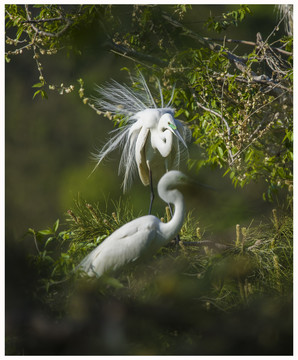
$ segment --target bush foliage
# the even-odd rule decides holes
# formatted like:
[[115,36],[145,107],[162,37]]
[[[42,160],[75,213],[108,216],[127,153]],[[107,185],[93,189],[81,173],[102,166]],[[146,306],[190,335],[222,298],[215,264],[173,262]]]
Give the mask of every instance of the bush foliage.
[[[134,218],[132,210],[118,203],[111,215],[100,210],[96,204],[90,205],[80,199],[73,210],[68,212],[68,231],[59,231],[58,220],[51,228],[40,231],[29,230],[36,242],[37,254],[31,257],[30,267],[32,272],[38,275],[38,283],[34,291],[35,297],[46,306],[51,317],[60,324],[70,323],[75,334],[82,326],[94,329],[95,333],[89,335],[93,342],[82,342],[79,347],[74,345],[75,352],[82,351],[86,354],[205,354],[251,354],[286,353],[291,351],[291,310],[293,275],[293,226],[291,217],[279,214],[273,209],[272,218],[265,223],[252,224],[247,228],[236,225],[234,234],[227,243],[217,243],[207,238],[190,213],[180,233],[181,241],[177,250],[174,241],[163,248],[150,260],[131,263],[115,272],[111,272],[98,279],[87,277],[75,269],[79,261],[118,227]],[[125,338],[118,343],[113,337],[111,349],[107,338],[97,333],[101,327],[95,326],[94,319],[102,319],[102,310],[108,306],[107,319],[114,317],[113,313],[120,306],[125,315],[125,329],[122,320],[114,328],[125,332]],[[213,327],[213,347],[206,332],[208,326]],[[256,316],[253,321],[257,328],[253,329],[249,316]],[[145,329],[140,324],[145,318],[148,322]],[[264,321],[272,330],[264,330]],[[140,328],[140,333],[133,332],[132,328]],[[229,330],[229,335],[223,333],[223,327]],[[68,337],[62,338],[60,342],[67,342]],[[38,349],[46,352],[47,347]],[[168,218],[166,212],[162,221]],[[223,339],[229,344],[224,346]],[[153,318],[149,321],[149,312]],[[239,340],[242,345],[239,349]]]

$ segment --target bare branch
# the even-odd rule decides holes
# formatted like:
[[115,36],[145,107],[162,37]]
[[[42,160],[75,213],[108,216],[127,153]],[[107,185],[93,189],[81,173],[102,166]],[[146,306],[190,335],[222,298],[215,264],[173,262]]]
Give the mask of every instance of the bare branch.
[[114,52],[118,54],[129,58],[142,60],[143,61],[155,64],[163,67],[167,65],[168,64],[167,62],[163,60],[150,55],[145,54],[129,48],[121,44],[117,44],[110,39],[105,43],[105,47],[109,48],[110,49]]
[[20,22],[23,24],[27,23],[31,24],[38,23],[53,22],[56,21],[65,20],[67,19],[61,16],[60,17],[44,19],[34,20],[27,20]]
[[35,20],[34,22],[31,18],[29,10],[28,5],[25,5],[25,8],[27,17],[27,21],[30,25],[31,27],[38,35],[43,36],[55,38],[61,37],[60,36],[68,29],[72,22],[70,19],[66,18],[63,19],[67,22],[66,23],[65,27],[60,30],[59,32],[55,33],[48,32],[40,30],[33,24],[37,22]]
[[[218,38],[216,38],[202,37],[207,41],[219,41],[223,42],[230,43],[242,44],[252,46],[257,46],[256,42],[248,41],[244,40],[240,40],[227,38],[222,39]],[[277,47],[272,47],[274,50],[288,56],[292,56],[294,54],[291,52],[289,52]]]
[[185,241],[181,240],[179,243],[179,244],[181,247],[186,246],[200,246],[212,248],[218,250],[226,250],[230,248],[230,247],[231,246],[220,243],[215,242],[211,240],[192,241]]

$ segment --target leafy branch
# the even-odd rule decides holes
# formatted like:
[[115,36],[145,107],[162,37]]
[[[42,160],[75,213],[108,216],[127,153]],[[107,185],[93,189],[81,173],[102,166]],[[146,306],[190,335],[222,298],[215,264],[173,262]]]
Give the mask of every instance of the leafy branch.
[[[155,87],[154,76],[158,78],[164,88],[164,96],[170,93],[172,85],[177,84],[173,100],[178,113],[192,130],[195,143],[203,150],[198,159],[190,159],[190,167],[214,166],[225,167],[225,174],[229,174],[232,181],[235,185],[243,186],[252,181],[263,179],[268,183],[268,190],[264,197],[272,200],[274,193],[286,187],[290,200],[292,196],[293,170],[292,162],[293,154],[293,110],[293,37],[282,35],[272,41],[274,35],[278,34],[281,24],[288,17],[290,9],[283,13],[264,41],[260,32],[256,32],[256,42],[224,38],[219,41],[186,26],[185,18],[192,8],[180,6],[166,8],[159,6],[144,6],[132,5],[125,16],[130,16],[130,28],[122,27],[120,14],[113,15],[117,7],[109,6],[75,6],[70,8],[56,5],[34,6],[6,5],[6,26],[8,30],[15,31],[14,37],[6,35],[7,46],[17,48],[6,52],[7,62],[12,55],[19,55],[25,50],[32,51],[39,74],[39,82],[33,85],[36,89],[34,96],[41,95],[44,99],[47,95],[45,87],[48,82],[40,59],[42,55],[53,55],[64,49],[80,51],[74,48],[76,32],[83,26],[94,22],[103,33],[103,45],[107,50],[131,60],[133,65],[139,68]],[[248,6],[243,5],[216,17],[210,16],[205,22],[205,28],[222,33],[228,28],[238,26],[240,22],[245,22],[247,16],[253,16]],[[48,84],[50,90],[58,91],[60,95],[71,93],[79,84],[78,93],[82,101],[100,114],[84,90],[84,81],[80,78],[77,85],[65,86],[63,80],[60,85]],[[234,43],[240,43],[249,47],[245,54],[239,53],[228,45]],[[115,123],[122,125],[119,115]],[[116,119],[110,114],[104,114],[111,119]]]

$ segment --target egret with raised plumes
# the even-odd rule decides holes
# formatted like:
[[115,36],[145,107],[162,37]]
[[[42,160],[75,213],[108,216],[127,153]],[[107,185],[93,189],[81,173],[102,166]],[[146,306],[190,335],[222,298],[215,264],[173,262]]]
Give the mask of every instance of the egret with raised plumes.
[[137,171],[142,182],[145,186],[150,185],[151,193],[149,212],[151,214],[152,205],[154,197],[153,182],[153,176],[156,183],[164,173],[171,169],[178,169],[182,159],[187,155],[187,142],[190,137],[190,131],[187,126],[180,121],[174,118],[175,109],[171,107],[174,91],[168,104],[164,106],[164,101],[161,87],[158,81],[161,108],[157,106],[155,101],[142,74],[138,80],[140,88],[134,90],[115,81],[113,81],[105,87],[98,87],[100,98],[95,100],[95,105],[101,110],[116,115],[122,115],[125,119],[125,125],[111,132],[114,134],[95,157],[97,163],[96,168],[107,155],[118,147],[122,150],[119,167],[119,173],[124,173],[123,188],[125,193],[132,182],[134,176]]

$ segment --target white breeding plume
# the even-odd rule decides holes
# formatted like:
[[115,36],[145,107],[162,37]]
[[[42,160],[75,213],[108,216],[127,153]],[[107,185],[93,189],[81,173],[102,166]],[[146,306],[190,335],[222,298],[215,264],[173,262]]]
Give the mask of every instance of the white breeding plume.
[[280,5],[276,5],[276,8],[278,13],[279,19],[283,20],[285,31],[286,32],[288,36],[293,36],[293,5],[291,4],[278,4]]

